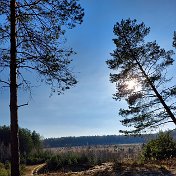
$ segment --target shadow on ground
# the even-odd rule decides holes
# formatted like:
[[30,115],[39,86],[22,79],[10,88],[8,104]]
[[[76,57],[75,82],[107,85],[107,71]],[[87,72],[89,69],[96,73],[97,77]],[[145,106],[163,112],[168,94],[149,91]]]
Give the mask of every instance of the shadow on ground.
[[176,176],[175,174],[173,174],[165,168],[163,167],[157,167],[145,165],[134,165],[136,164],[128,165],[123,165],[119,163],[120,164],[115,165],[115,168],[111,170],[106,169],[98,172],[93,175],[96,176]]

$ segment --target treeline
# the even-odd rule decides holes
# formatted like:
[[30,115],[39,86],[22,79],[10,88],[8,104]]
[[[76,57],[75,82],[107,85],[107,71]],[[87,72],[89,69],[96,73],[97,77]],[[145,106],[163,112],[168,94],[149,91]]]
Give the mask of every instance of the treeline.
[[115,135],[108,135],[106,136],[90,136],[74,137],[70,137],[52,138],[48,138],[43,141],[43,146],[46,148],[64,147],[80,146],[84,146],[101,145],[107,145],[124,144],[128,144],[143,143],[145,142],[146,136],[141,136],[135,137],[131,136]]
[[[37,132],[28,130],[29,129],[20,128],[19,131],[20,150],[21,156],[21,162],[24,163],[26,162],[27,158],[31,157],[31,155],[37,152],[39,152],[42,147],[42,144],[41,137]],[[10,161],[10,127],[6,126],[1,126],[0,129],[0,162],[4,163],[8,161]]]
[[[51,138],[47,138],[43,140],[43,147],[46,148],[66,147],[79,146],[85,146],[102,145],[106,145],[125,144],[132,144],[141,143],[145,143],[149,140],[155,138],[158,133],[154,134],[146,134],[139,136],[133,136],[117,135],[113,135],[95,136],[87,136],[73,137],[69,137]],[[170,132],[174,139],[176,139],[176,130],[175,130],[170,131]]]

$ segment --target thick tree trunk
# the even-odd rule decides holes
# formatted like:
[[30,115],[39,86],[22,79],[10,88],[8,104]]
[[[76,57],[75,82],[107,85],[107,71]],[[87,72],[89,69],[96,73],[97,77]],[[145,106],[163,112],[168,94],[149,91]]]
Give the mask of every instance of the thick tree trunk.
[[15,0],[11,0],[10,3],[10,13],[11,11],[10,18],[10,24],[11,28],[10,41],[11,44],[10,49],[10,108],[11,128],[11,176],[20,176],[19,165],[20,165],[19,148],[19,138],[18,119],[18,115],[17,96],[17,69],[16,56],[17,52],[16,47],[16,2]]

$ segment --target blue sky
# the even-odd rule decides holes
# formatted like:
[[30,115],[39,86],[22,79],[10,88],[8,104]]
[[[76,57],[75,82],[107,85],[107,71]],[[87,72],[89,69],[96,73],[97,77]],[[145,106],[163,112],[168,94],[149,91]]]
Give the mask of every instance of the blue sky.
[[[19,109],[19,123],[20,127],[27,128],[31,130],[35,130],[45,137],[75,136],[90,135],[97,135],[118,134],[119,130],[124,128],[119,121],[122,118],[118,116],[118,109],[126,105],[124,102],[117,102],[112,99],[112,95],[115,91],[115,86],[109,82],[109,75],[110,71],[107,67],[105,61],[111,57],[110,54],[114,48],[113,40],[113,27],[115,23],[127,18],[136,19],[140,22],[144,22],[146,25],[151,27],[151,31],[149,37],[146,39],[151,41],[156,40],[164,49],[172,49],[172,43],[173,31],[176,30],[176,0],[80,0],[81,5],[85,10],[85,16],[82,25],[76,27],[75,29],[67,31],[66,36],[68,40],[67,42],[67,46],[72,47],[77,53],[77,55],[73,56],[73,62],[71,66],[74,71],[78,81],[78,84],[63,95],[59,96],[55,94],[50,98],[50,88],[44,85],[32,89],[32,99],[29,99],[28,92],[19,92],[19,105],[29,101],[29,105]],[[9,125],[9,95],[8,90],[0,92],[0,125],[4,124]],[[34,80],[35,75],[28,79]],[[34,82],[34,86],[40,83]]]

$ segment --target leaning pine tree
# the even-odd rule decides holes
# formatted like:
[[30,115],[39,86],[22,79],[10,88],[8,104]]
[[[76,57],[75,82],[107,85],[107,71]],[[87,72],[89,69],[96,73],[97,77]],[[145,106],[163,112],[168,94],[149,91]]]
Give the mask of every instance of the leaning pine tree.
[[69,68],[70,61],[69,56],[73,53],[72,49],[68,49],[63,47],[65,29],[72,28],[81,23],[84,14],[83,10],[76,0],[1,0],[0,3],[0,62],[1,72],[5,70],[4,75],[10,72],[9,78],[5,79],[4,76],[0,78],[1,87],[10,86],[10,107],[11,129],[11,176],[20,176],[19,167],[20,160],[19,153],[19,143],[18,120],[18,107],[19,107],[17,99],[18,95],[16,91],[20,88],[28,89],[30,86],[30,82],[24,78],[27,71],[33,72],[34,71],[38,73],[40,78],[50,85],[53,92],[57,92],[59,94],[72,86],[77,82],[70,69]]
[[[107,61],[109,68],[117,72],[110,75],[110,80],[112,83],[116,83],[116,92],[114,95],[114,99],[118,100],[125,99],[128,105],[126,109],[120,109],[119,114],[123,117],[122,124],[128,128],[128,130],[121,130],[119,131],[125,134],[139,134],[145,132],[149,129],[151,130],[157,127],[162,124],[170,122],[174,123],[176,126],[176,108],[174,98],[176,95],[176,85],[172,85],[171,79],[167,79],[167,70],[168,66],[172,65],[174,61],[172,57],[174,53],[172,50],[166,51],[158,46],[157,41],[151,42],[144,42],[144,38],[149,34],[151,28],[147,28],[143,23],[139,24],[134,20],[126,19],[128,20],[122,20],[121,23],[117,23],[114,27],[114,33],[117,37],[113,40],[116,48],[111,55],[113,58]],[[134,85],[128,85],[133,82]],[[175,42],[173,44],[175,47]],[[173,36],[176,38],[176,35]]]

